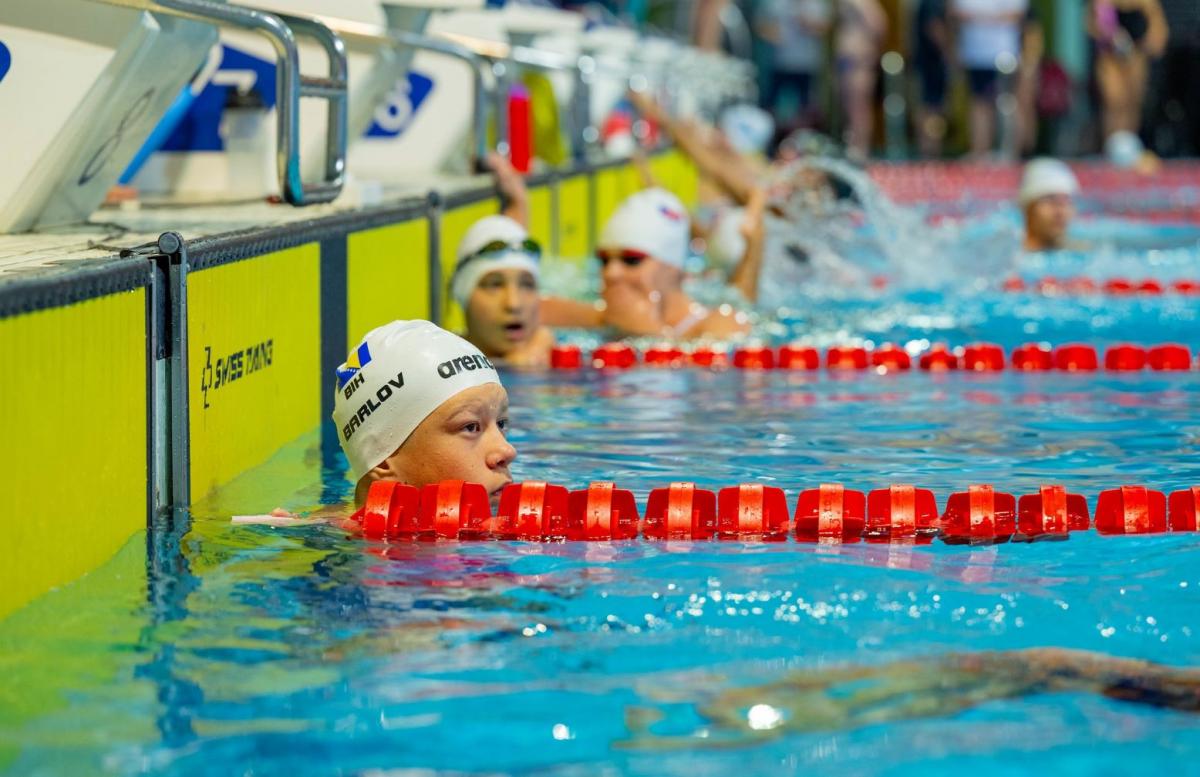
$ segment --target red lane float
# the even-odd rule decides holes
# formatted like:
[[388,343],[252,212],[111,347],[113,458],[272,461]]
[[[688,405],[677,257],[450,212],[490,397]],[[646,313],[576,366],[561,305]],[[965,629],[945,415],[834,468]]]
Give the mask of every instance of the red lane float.
[[761,346],[739,348],[734,351],[733,364],[735,368],[750,370],[767,370],[775,368],[775,353],[773,349]]
[[1121,344],[1109,348],[1105,353],[1105,369],[1111,371],[1141,371],[1146,367],[1147,355],[1144,349],[1135,345]]
[[491,527],[491,517],[488,493],[482,485],[454,480],[430,484],[421,489],[420,500],[420,509],[414,530],[410,532],[402,524],[401,533],[420,537],[467,540],[488,538]]
[[676,368],[684,366],[687,362],[687,355],[678,347],[671,345],[661,345],[648,348],[643,354],[643,362],[647,365],[652,366]]
[[907,351],[895,344],[887,343],[872,351],[871,356],[871,364],[880,372],[889,372],[906,371],[911,369],[911,358]]
[[826,350],[826,367],[831,370],[865,370],[868,365],[868,357],[867,352],[863,347],[849,347],[831,346]]
[[919,361],[919,365],[922,370],[938,372],[956,370],[960,367],[958,357],[943,344],[934,344],[930,349],[921,354]]
[[587,489],[570,492],[568,501],[567,540],[622,540],[633,539],[638,536],[640,519],[632,491],[616,488],[613,482],[592,482]]
[[1200,486],[1173,492],[1168,497],[1170,530],[1174,532],[1194,532],[1200,529],[1198,525],[1198,514],[1200,514]]
[[1168,282],[1150,278],[1137,280],[1119,277],[1110,278],[1102,281],[1083,276],[1063,278],[1045,276],[1029,282],[1018,276],[1010,276],[1001,282],[1001,290],[1008,292],[1024,292],[1032,290],[1047,296],[1106,294],[1113,296],[1130,296],[1137,295],[1158,296],[1169,292],[1182,295],[1200,295],[1200,279],[1181,279]]
[[681,539],[690,540],[708,540],[714,536],[716,529],[716,497],[712,491],[697,488],[693,482],[676,482],[665,488],[654,489],[649,496],[643,528],[643,536],[648,539],[667,540]]
[[578,369],[582,367],[583,359],[581,349],[577,346],[569,345],[552,347],[550,355],[550,366],[554,369]]
[[816,489],[803,490],[798,499],[795,517],[795,535],[797,540],[809,542],[857,542],[861,537],[865,528],[865,497],[862,492],[845,489],[842,484],[822,484]]
[[550,540],[567,538],[568,493],[566,488],[537,481],[508,484],[502,491],[498,510],[493,522],[493,532],[498,538],[506,540]]
[[1187,371],[1191,369],[1192,363],[1192,357],[1189,349],[1185,346],[1177,344],[1165,344],[1150,348],[1147,353],[1147,361],[1151,369],[1157,371]]
[[[444,539],[473,540],[598,541],[635,539],[639,534],[639,515],[634,495],[610,482],[591,483],[586,489],[569,492],[562,486],[532,481],[508,485],[502,492],[496,516],[490,515],[488,495],[482,485],[447,480],[420,488],[382,480],[371,485],[365,504],[352,518],[367,539],[393,542]],[[951,494],[939,519],[933,492],[908,485],[896,485],[864,494],[833,483],[802,491],[796,501],[794,535],[801,542],[889,542],[926,544],[939,533],[947,544],[984,543],[1060,538],[1090,528],[1086,499],[1055,484],[1016,499],[987,485],[972,485],[966,492]],[[721,489],[719,494],[682,482],[651,491],[641,534],[648,539],[727,539],[780,541],[789,534],[788,504],[782,488],[753,483]],[[1094,526],[1101,535],[1200,531],[1200,486],[1174,491],[1167,500],[1162,492],[1135,485],[1100,492]]]
[[694,350],[691,354],[690,359],[692,364],[696,366],[716,369],[727,368],[730,364],[728,352],[721,350],[708,347],[701,347]]
[[867,498],[867,512],[864,534],[868,541],[879,542],[908,540],[923,544],[930,542],[938,530],[938,515],[935,497],[930,490],[916,488],[910,485],[894,485],[886,489],[878,489],[870,491]]
[[1012,367],[1018,371],[1033,372],[1051,371],[1054,366],[1054,359],[1051,350],[1037,343],[1028,343],[1014,349],[1011,356]]
[[964,370],[979,372],[994,372],[1003,371],[1005,364],[1005,358],[1003,350],[1000,346],[988,343],[975,343],[964,348],[962,360],[962,366]]
[[755,483],[723,488],[718,492],[717,505],[717,536],[721,539],[754,539],[780,541],[786,539],[789,527],[789,517],[787,501],[783,489]]
[[1092,372],[1098,370],[1098,357],[1096,349],[1092,346],[1084,344],[1067,344],[1054,349],[1054,365],[1057,370],[1069,372]]
[[1047,536],[1064,538],[1070,531],[1086,531],[1089,527],[1089,518],[1086,500],[1082,495],[1067,493],[1064,487],[1056,485],[1042,486],[1036,494],[1021,495],[1017,507],[1017,535],[1023,539],[1033,539]]
[[413,486],[393,481],[376,481],[370,486],[362,514],[362,529],[365,536],[370,539],[383,539],[398,538],[407,533],[413,535],[420,506],[420,490]]
[[1096,530],[1102,534],[1137,534],[1158,533],[1167,531],[1166,500],[1162,492],[1139,486],[1122,486],[1121,488],[1102,491],[1098,498],[1095,519]]
[[637,352],[631,346],[621,343],[609,343],[600,346],[592,352],[592,363],[595,368],[627,369],[636,365],[638,360]]
[[991,485],[970,485],[967,492],[953,493],[948,499],[941,523],[942,537],[947,544],[1005,542],[1016,532],[1016,503],[1013,495],[995,491]]
[[783,369],[794,370],[817,370],[820,366],[820,355],[816,348],[800,345],[785,345],[780,348],[778,366]]

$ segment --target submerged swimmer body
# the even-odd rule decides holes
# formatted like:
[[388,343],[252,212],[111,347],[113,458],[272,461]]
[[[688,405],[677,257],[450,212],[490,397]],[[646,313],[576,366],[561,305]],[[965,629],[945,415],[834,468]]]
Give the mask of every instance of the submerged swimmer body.
[[[1090,652],[1051,648],[1010,651],[953,654],[881,665],[797,671],[769,684],[727,690],[698,705],[698,711],[710,724],[704,736],[657,736],[648,729],[662,717],[656,710],[634,710],[627,716],[632,734],[625,747],[666,749],[747,745],[797,732],[841,730],[920,717],[945,717],[989,702],[1046,693],[1092,692],[1116,700],[1187,712],[1200,713],[1200,668],[1181,668]],[[770,714],[761,720],[747,712],[759,705]]]

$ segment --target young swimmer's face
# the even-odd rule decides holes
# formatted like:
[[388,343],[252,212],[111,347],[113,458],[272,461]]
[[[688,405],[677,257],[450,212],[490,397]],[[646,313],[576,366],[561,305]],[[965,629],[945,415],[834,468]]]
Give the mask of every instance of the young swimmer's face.
[[1027,234],[1039,245],[1049,248],[1061,247],[1065,242],[1067,233],[1075,213],[1073,201],[1069,195],[1057,194],[1038,198],[1027,207],[1026,214]]
[[539,299],[537,278],[528,270],[509,268],[490,271],[480,279],[469,299],[466,308],[467,338],[489,357],[503,357],[531,339],[539,324]]
[[657,259],[634,252],[614,250],[598,252],[602,266],[601,275],[603,282],[602,295],[607,299],[610,295],[626,293],[630,291],[636,292],[640,295],[653,297],[670,290],[681,282],[682,275],[678,269]]
[[373,471],[376,479],[393,479],[420,487],[445,480],[459,480],[483,484],[495,505],[504,486],[513,481],[508,468],[518,453],[506,438],[508,422],[508,400],[506,391],[498,384],[486,384],[464,390],[447,400],[420,423],[399,449]]

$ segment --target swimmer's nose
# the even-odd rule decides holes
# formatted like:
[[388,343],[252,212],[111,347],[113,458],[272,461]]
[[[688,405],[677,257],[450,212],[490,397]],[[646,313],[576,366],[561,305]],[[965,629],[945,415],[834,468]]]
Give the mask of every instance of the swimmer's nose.
[[517,456],[517,451],[499,431],[496,432],[499,438],[491,448],[487,456],[487,466],[492,470],[507,469]]
[[521,305],[521,299],[520,290],[517,284],[510,283],[505,286],[504,299],[505,306],[508,311],[515,311],[520,309]]
[[624,274],[623,262],[616,260],[611,260],[603,265],[602,278],[607,282],[612,282],[620,280]]

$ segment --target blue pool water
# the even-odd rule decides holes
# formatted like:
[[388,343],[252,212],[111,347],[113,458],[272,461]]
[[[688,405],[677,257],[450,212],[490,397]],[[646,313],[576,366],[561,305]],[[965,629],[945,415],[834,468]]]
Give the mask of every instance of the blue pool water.
[[[938,669],[946,653],[1060,647],[1200,667],[1200,541],[1196,535],[1103,538],[1089,532],[1056,542],[986,547],[693,543],[393,545],[371,544],[324,525],[280,529],[230,526],[230,514],[312,506],[346,497],[348,486],[336,459],[324,468],[315,433],[193,511],[163,518],[148,540],[148,580],[106,597],[66,590],[49,595],[56,628],[75,637],[37,644],[21,637],[34,612],[0,623],[0,653],[7,676],[24,678],[9,702],[27,688],[54,688],[55,697],[33,713],[0,707],[0,767],[15,774],[274,775],[495,773],[684,775],[837,772],[862,775],[1189,772],[1200,754],[1200,717],[1122,702],[1087,691],[986,693],[965,709],[939,706],[954,690]],[[627,373],[507,374],[518,459],[514,475],[577,486],[612,479],[644,500],[649,489],[683,478],[711,487],[754,481],[783,486],[793,504],[798,489],[836,480],[863,490],[905,481],[933,489],[939,499],[974,482],[1021,494],[1053,482],[1088,495],[1129,482],[1169,490],[1200,483],[1200,377],[1183,375],[944,374],[834,376],[638,369]],[[781,338],[970,341],[1178,341],[1198,348],[1195,299],[1046,299],[977,289],[961,292],[893,290],[878,298],[798,306]],[[913,709],[892,719],[855,695],[872,685],[897,689]],[[846,666],[876,668],[866,684],[819,687]],[[830,725],[811,700],[863,713]],[[1175,247],[1195,261],[1194,234]],[[1147,247],[1130,243],[1125,249],[1150,262]],[[820,690],[803,697],[802,679]]]

